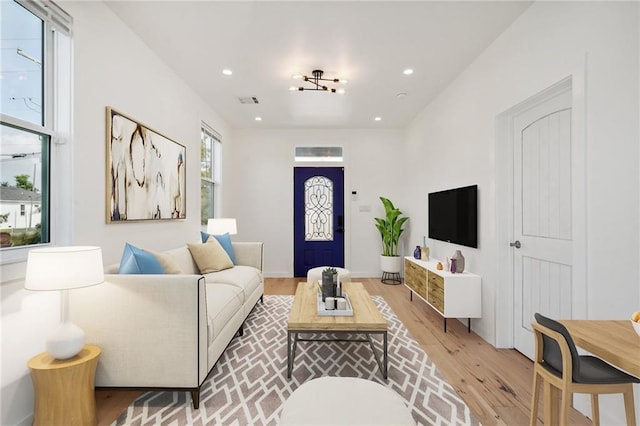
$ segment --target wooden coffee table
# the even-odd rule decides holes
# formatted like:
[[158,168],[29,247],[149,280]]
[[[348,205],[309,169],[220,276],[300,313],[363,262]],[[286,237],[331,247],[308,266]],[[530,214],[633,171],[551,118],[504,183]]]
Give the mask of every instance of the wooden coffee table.
[[[388,377],[387,330],[387,323],[367,292],[361,283],[349,282],[351,283],[343,283],[343,290],[348,296],[353,308],[354,316],[318,316],[317,311],[317,285],[308,283],[300,283],[297,288],[293,304],[287,325],[287,378],[291,377],[298,342],[320,342],[333,341],[369,343],[384,379]],[[371,335],[382,335],[382,361],[378,355]],[[301,338],[300,334],[323,334],[327,336],[323,338]],[[331,336],[342,336],[348,334],[364,335],[366,338],[336,338]]]

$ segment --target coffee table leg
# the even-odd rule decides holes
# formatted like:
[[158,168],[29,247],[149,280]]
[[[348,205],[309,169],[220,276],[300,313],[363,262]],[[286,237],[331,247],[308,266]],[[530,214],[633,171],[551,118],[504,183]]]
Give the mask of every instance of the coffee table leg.
[[[288,331],[287,334],[287,378],[291,378],[295,356],[298,338],[298,333],[296,332]],[[293,342],[291,341],[293,337]]]
[[292,365],[292,356],[291,351],[292,353],[291,342],[291,336],[292,334],[289,330],[287,333],[287,378],[291,379]]
[[387,332],[385,331],[383,335],[383,361],[384,369],[383,376],[384,374],[384,379],[388,379],[388,351],[387,336]]
[[[385,380],[388,378],[388,355],[387,332],[370,332],[366,333],[367,339],[370,345],[373,354],[382,375]],[[382,347],[382,360],[377,352],[375,347],[374,342],[371,336],[373,334],[382,334],[383,340]]]

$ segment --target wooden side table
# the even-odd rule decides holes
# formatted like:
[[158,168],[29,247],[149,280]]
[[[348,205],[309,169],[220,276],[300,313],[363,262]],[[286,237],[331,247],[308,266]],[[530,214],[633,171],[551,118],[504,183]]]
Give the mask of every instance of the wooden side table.
[[30,359],[27,364],[31,372],[35,395],[34,425],[97,425],[94,386],[97,363],[101,351],[99,347],[86,344],[79,354],[67,360],[57,360],[47,353],[42,353]]

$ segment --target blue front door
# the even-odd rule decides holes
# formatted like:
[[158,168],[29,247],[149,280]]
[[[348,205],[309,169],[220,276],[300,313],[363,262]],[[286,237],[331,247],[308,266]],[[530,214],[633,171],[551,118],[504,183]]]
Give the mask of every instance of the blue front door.
[[294,167],[294,277],[305,277],[309,269],[319,266],[325,266],[344,267],[344,169],[340,167]]

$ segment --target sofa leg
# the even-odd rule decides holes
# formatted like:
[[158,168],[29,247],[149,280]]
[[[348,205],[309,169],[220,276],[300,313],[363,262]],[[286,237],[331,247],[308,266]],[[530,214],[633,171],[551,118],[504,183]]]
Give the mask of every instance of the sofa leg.
[[261,295],[260,300],[261,304],[263,304],[264,303],[263,296],[264,295]]
[[238,335],[241,336],[245,335],[244,334],[244,323],[242,323],[238,331]]
[[199,402],[200,388],[194,390],[192,390],[191,393],[193,408],[195,409],[199,409]]

